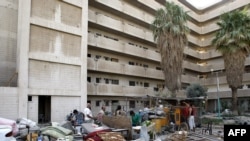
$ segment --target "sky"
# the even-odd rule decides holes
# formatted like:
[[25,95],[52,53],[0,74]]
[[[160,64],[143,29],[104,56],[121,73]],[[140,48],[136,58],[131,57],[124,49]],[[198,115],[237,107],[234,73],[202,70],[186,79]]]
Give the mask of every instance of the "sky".
[[222,1],[223,0],[185,0],[196,8],[196,9],[201,10],[202,10],[213,5]]

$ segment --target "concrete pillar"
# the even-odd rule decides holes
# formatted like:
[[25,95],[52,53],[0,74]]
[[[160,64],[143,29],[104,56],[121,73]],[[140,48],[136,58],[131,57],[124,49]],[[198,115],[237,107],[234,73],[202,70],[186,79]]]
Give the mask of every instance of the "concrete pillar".
[[83,0],[82,3],[82,32],[81,49],[81,62],[82,60],[81,67],[81,107],[79,107],[83,110],[87,105],[87,51],[88,33],[88,2],[87,0]]
[[17,41],[17,62],[18,82],[18,100],[19,98],[18,105],[19,105],[18,110],[18,116],[21,117],[27,118],[28,113],[27,112],[28,92],[28,65],[29,59],[28,55],[29,49],[29,45],[30,25],[30,16],[31,4],[31,0],[21,0],[23,1],[18,1],[18,22]]

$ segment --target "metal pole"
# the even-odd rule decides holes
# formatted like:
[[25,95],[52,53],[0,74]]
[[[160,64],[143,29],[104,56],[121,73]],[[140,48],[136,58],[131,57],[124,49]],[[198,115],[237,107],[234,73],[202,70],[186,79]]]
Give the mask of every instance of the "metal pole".
[[217,100],[218,112],[218,117],[222,117],[220,115],[220,104],[219,91],[219,83],[218,72],[216,72],[217,84],[217,98],[218,102]]

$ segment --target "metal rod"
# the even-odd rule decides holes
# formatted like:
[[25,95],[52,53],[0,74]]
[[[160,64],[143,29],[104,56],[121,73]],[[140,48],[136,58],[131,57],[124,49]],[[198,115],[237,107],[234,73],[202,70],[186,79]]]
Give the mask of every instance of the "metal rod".
[[222,117],[220,115],[220,103],[219,90],[219,83],[218,72],[216,72],[217,86],[217,98],[218,102],[217,100],[218,112],[218,117]]

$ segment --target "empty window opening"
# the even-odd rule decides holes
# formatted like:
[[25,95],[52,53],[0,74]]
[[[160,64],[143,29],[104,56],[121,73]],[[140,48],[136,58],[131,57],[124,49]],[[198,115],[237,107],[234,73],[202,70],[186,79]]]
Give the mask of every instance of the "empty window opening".
[[87,77],[87,82],[91,82],[91,77]]
[[129,81],[129,86],[135,86],[135,81]]

